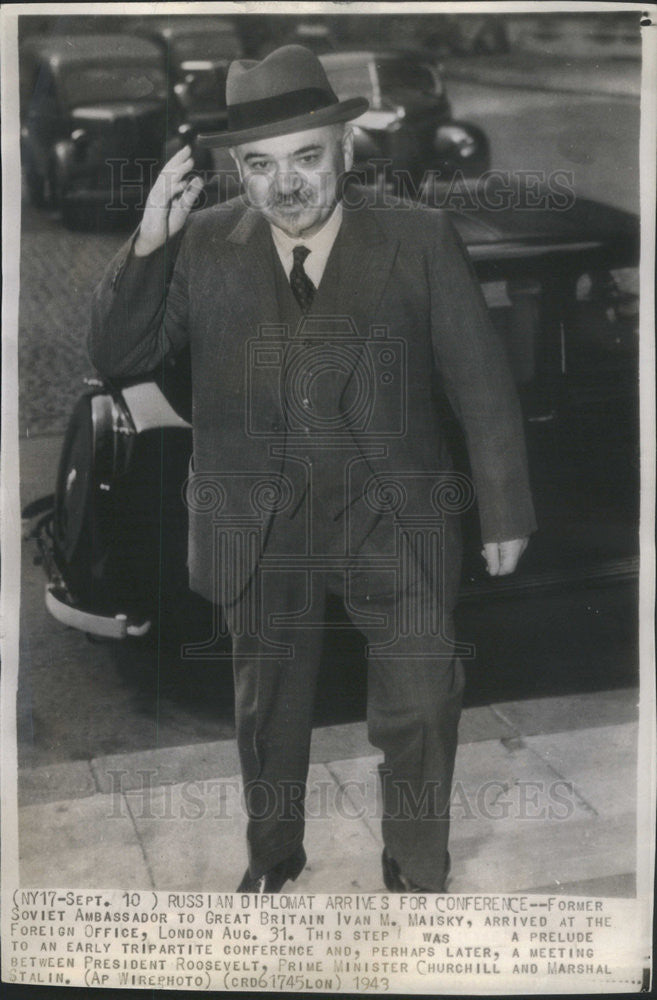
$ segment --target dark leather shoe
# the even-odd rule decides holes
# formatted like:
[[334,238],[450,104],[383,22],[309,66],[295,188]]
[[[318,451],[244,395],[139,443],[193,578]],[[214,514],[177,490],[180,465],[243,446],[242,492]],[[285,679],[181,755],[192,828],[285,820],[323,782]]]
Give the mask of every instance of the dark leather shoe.
[[252,877],[247,869],[236,892],[259,893],[279,893],[286,881],[296,879],[306,865],[306,854],[304,848],[301,846],[296,849],[294,853],[277,864],[266,873],[256,878]]
[[395,859],[388,852],[384,846],[382,857],[382,867],[384,883],[389,892],[400,893],[432,893],[437,892],[444,893],[451,865],[449,853],[447,855],[446,873],[443,885],[440,890],[426,889],[420,886],[404,875]]

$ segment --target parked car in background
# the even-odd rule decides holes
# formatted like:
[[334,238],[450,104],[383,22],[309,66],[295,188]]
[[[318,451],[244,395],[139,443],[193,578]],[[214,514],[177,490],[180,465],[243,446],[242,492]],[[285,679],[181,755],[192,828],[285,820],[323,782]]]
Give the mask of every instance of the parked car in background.
[[227,117],[225,95],[226,74],[230,62],[244,54],[242,42],[231,19],[219,16],[185,15],[147,16],[129,29],[140,36],[148,39],[159,47],[172,80],[173,90],[179,105],[181,117],[195,130],[219,130],[226,127]]
[[406,171],[415,183],[430,174],[450,177],[458,171],[467,177],[477,176],[489,167],[489,144],[483,131],[470,123],[453,120],[449,101],[439,67],[431,55],[421,50],[387,50],[347,51],[323,54],[319,57],[340,100],[363,95],[370,101],[370,109],[353,123],[355,134],[355,168],[367,181],[388,177],[392,171]]
[[92,207],[102,212],[121,212],[141,206],[165,159],[175,151],[178,127],[183,123],[179,113],[172,105],[165,67],[160,50],[148,40],[124,35],[69,35],[28,38],[20,49],[21,154],[28,192],[35,206],[60,209],[66,226],[93,219]]

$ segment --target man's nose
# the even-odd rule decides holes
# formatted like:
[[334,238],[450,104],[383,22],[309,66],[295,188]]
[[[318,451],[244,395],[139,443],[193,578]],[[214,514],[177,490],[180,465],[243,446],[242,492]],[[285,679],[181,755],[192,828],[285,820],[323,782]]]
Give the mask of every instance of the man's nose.
[[296,192],[302,184],[302,178],[293,170],[287,169],[278,171],[275,181],[276,189],[279,194],[286,195]]

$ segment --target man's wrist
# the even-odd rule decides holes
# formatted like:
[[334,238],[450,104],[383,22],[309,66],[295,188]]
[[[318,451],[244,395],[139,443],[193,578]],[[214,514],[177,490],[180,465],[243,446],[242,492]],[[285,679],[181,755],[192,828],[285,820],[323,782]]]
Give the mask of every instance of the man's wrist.
[[140,257],[148,256],[156,250],[159,249],[160,244],[154,245],[153,241],[144,237],[140,228],[133,243],[133,251],[135,256]]

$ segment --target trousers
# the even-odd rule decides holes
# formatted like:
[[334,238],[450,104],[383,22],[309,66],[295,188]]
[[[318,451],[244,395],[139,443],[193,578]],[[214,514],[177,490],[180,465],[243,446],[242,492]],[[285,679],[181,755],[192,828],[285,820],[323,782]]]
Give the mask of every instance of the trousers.
[[248,818],[247,841],[250,874],[257,878],[293,852],[304,841],[304,809],[316,688],[325,623],[323,610],[329,593],[341,597],[351,622],[364,634],[367,644],[367,725],[369,742],[383,752],[379,784],[383,842],[406,876],[425,889],[441,890],[446,876],[450,794],[464,681],[463,663],[453,650],[451,604],[440,587],[443,538],[429,540],[402,534],[399,557],[392,560],[371,547],[349,560],[336,558],[327,535],[321,548],[323,555],[309,566],[275,565],[258,570],[241,602],[224,611],[232,639],[235,691],[236,731]]

